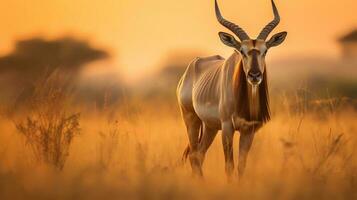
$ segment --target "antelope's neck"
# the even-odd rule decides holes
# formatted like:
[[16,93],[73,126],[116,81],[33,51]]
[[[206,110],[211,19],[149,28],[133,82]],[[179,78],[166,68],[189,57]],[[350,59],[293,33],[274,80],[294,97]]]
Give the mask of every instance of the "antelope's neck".
[[248,83],[247,94],[247,99],[249,103],[249,110],[250,120],[258,121],[259,119],[260,107],[259,90],[260,85],[252,86],[252,85]]

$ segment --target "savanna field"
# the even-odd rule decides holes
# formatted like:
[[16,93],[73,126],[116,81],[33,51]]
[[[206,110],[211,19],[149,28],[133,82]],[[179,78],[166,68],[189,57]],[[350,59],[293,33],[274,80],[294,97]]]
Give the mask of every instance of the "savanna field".
[[[355,153],[357,125],[356,121],[357,111],[341,98],[317,99],[308,102],[297,95],[277,95],[272,102],[272,120],[257,133],[249,158],[245,176],[239,181],[236,168],[233,183],[227,183],[224,167],[224,158],[220,133],[207,153],[203,168],[205,175],[203,180],[192,177],[189,163],[183,164],[181,158],[183,151],[187,144],[187,137],[177,104],[173,99],[160,99],[144,101],[139,98],[128,97],[116,104],[106,105],[99,109],[96,105],[86,106],[74,103],[70,91],[47,82],[37,87],[22,113],[11,113],[7,108],[3,108],[0,123],[0,199],[188,199],[353,199],[357,197],[356,186],[357,166]],[[234,139],[234,157],[236,166],[238,155],[238,132]]]
[[[58,0],[44,1],[2,0],[0,9],[0,200],[142,200],[176,199],[183,200],[357,200],[357,0],[194,0],[169,1],[165,0],[108,0]],[[231,173],[231,133],[234,128],[245,131],[256,131],[255,127],[268,118],[270,109],[271,120],[255,133],[252,146],[249,152],[251,137],[242,138],[241,157],[239,151],[240,133],[236,131],[233,138],[234,170],[232,179],[227,179],[226,172]],[[183,154],[189,142],[186,128],[180,112],[181,105],[192,137],[196,133],[200,120],[206,121],[201,131],[206,133],[197,148],[192,138],[191,153],[185,163]],[[199,177],[202,154],[208,145],[219,121],[224,129],[224,146],[220,130],[205,156],[203,164],[203,177]],[[192,173],[190,159],[196,166],[196,174]],[[245,155],[249,151],[245,170]],[[240,172],[238,176],[238,160],[240,164]],[[180,106],[177,99],[176,92],[180,98]]]

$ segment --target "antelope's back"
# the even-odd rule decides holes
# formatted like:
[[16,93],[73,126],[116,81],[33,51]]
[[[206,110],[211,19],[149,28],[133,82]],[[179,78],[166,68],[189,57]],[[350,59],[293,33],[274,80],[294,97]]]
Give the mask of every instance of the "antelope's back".
[[182,110],[187,111],[194,111],[194,104],[193,99],[196,103],[198,102],[210,100],[211,101],[216,97],[216,93],[219,88],[218,84],[220,76],[220,71],[224,62],[224,58],[218,55],[207,57],[201,58],[197,58],[191,62],[188,66],[186,70],[181,78],[177,88],[177,95],[179,104]]

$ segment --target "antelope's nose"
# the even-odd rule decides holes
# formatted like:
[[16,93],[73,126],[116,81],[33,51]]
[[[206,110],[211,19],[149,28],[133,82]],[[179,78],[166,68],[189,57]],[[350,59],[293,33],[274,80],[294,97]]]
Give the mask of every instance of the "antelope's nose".
[[259,77],[260,79],[262,75],[260,71],[256,72],[254,72],[250,71],[248,74],[250,78],[254,79],[253,80],[257,79],[258,81]]
[[251,82],[253,84],[259,84],[261,82],[262,78],[262,73],[259,71],[249,71],[248,74],[248,78],[249,82]]

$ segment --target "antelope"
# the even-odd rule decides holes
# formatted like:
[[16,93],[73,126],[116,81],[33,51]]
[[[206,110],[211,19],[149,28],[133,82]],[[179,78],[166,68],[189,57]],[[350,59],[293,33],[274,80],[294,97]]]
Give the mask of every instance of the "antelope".
[[265,58],[268,50],[272,47],[280,45],[286,38],[288,32],[281,32],[274,35],[268,40],[266,40],[268,36],[279,23],[280,19],[279,13],[273,0],[271,0],[274,15],[274,19],[264,27],[256,39],[251,39],[245,31],[237,25],[227,20],[222,16],[216,0],[215,1],[215,11],[218,22],[236,35],[240,41],[238,41],[231,34],[223,32],[219,32],[220,40],[226,45],[234,49],[232,54],[226,59],[218,55],[207,57],[199,57],[193,60],[188,66],[179,82],[177,89],[177,97],[183,120],[186,127],[189,143],[183,154],[183,161],[189,158],[193,174],[203,177],[202,166],[206,153],[213,141],[218,131],[222,130],[222,139],[225,161],[225,171],[228,179],[230,180],[234,170],[233,149],[233,136],[235,131],[240,132],[239,147],[238,170],[238,177],[241,177],[244,173],[246,166],[247,157],[253,141],[256,132],[266,123],[270,120],[269,98]]

